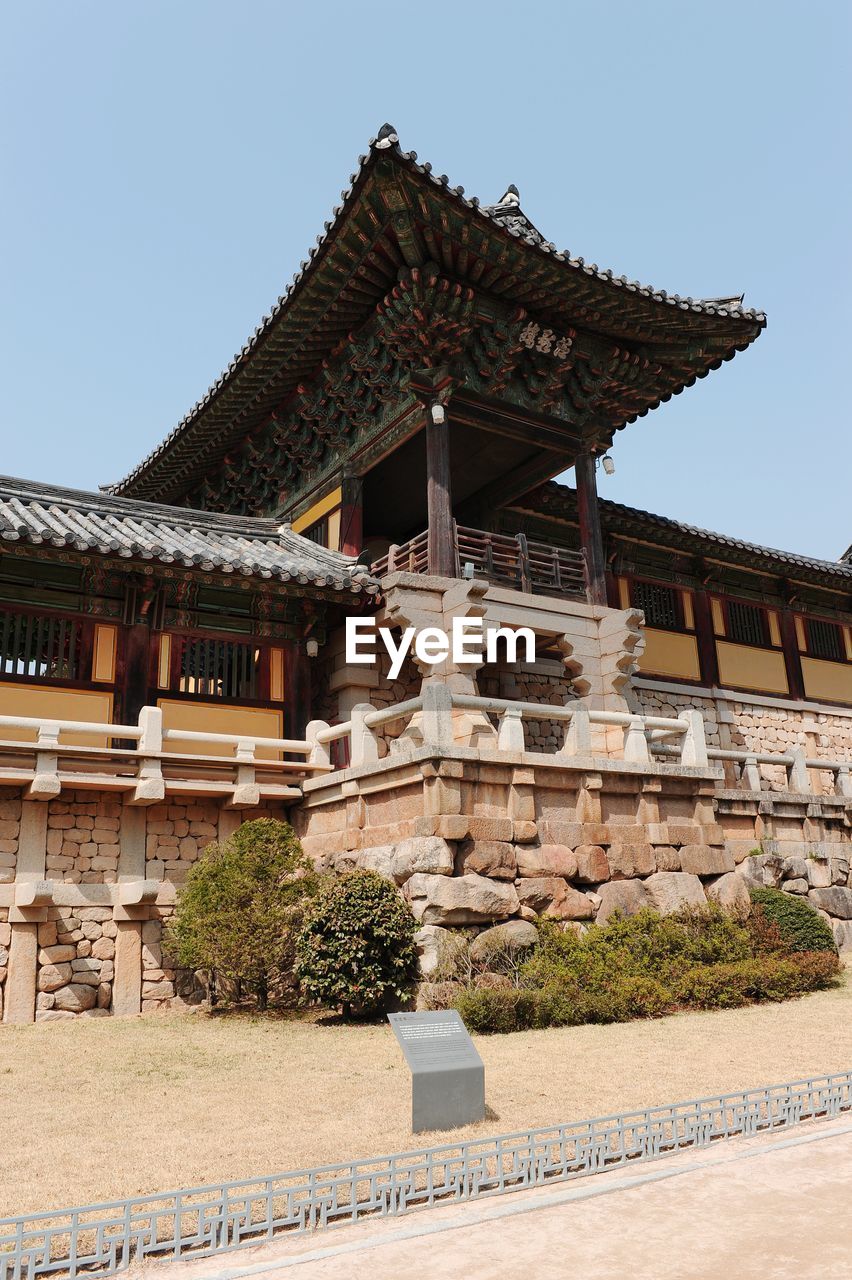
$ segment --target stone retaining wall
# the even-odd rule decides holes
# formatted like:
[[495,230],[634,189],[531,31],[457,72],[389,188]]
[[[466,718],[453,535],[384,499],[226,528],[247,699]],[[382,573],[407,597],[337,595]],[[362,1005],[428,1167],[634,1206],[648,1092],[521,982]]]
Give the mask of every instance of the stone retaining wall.
[[[287,817],[280,803],[244,812],[222,808],[217,800],[175,799],[148,808],[125,805],[118,796],[90,791],[68,791],[46,802],[24,800],[19,791],[4,787],[0,792],[0,828],[3,851],[0,867],[0,1017],[7,1021],[50,1021],[154,1011],[161,1007],[182,1007],[202,996],[192,976],[171,967],[162,945],[164,927],[173,912],[177,893],[194,861],[213,838],[226,839],[244,818]],[[122,906],[122,884],[142,881],[157,887],[154,899],[141,906]],[[26,882],[48,883],[50,901],[36,906],[16,906],[16,893]]]
[[0,884],[10,883],[14,881],[20,828],[21,804],[20,796],[8,792],[0,792]]
[[[822,711],[811,705],[800,707],[787,703],[775,705],[768,699],[753,702],[746,694],[677,692],[670,686],[657,689],[639,684],[634,691],[642,714],[675,716],[684,710],[695,708],[702,711],[708,746],[781,754],[794,747],[803,747],[809,756],[830,759],[849,759],[852,755],[852,708],[846,713],[839,709]],[[783,789],[785,782],[784,770],[763,764],[760,768],[767,789]],[[832,774],[814,775],[813,783],[818,793],[829,794],[833,788]],[[725,768],[732,781],[732,765]]]
[[349,770],[343,782],[313,782],[294,818],[305,848],[320,866],[333,869],[372,868],[396,881],[422,926],[489,926],[508,919],[533,920],[542,914],[580,926],[648,906],[665,911],[715,898],[727,906],[747,906],[749,878],[760,864],[749,856],[757,849],[783,882],[782,868],[807,860],[814,890],[828,877],[832,896],[814,904],[829,915],[840,945],[852,946],[852,931],[840,922],[852,918],[852,880],[849,876],[852,828],[845,799],[720,792],[712,772],[671,766],[660,770],[601,761],[586,769],[527,753],[518,761],[479,758],[462,750],[438,756],[424,748],[406,761],[388,762],[370,774],[369,788],[359,785],[358,770]]
[[[662,911],[715,898],[728,906],[745,905],[750,883],[768,883],[808,897],[829,919],[840,947],[852,950],[852,803],[844,797],[726,790],[718,770],[637,764],[595,757],[559,759],[533,751],[511,755],[455,745],[451,750],[407,746],[376,763],[310,779],[302,802],[288,811],[305,849],[321,869],[374,868],[396,881],[423,929],[474,925],[483,929],[506,920],[531,922],[545,914],[577,928],[647,905]],[[236,812],[215,802],[177,799],[146,808],[124,804],[115,796],[74,790],[46,803],[23,799],[19,790],[1,788],[3,860],[0,870],[0,1009],[6,1021],[54,1020],[184,1007],[202,994],[191,976],[174,969],[163,949],[163,931],[189,869],[211,839],[224,839],[245,819],[289,816],[283,804]],[[48,902],[16,906],[19,888],[48,881]],[[123,907],[121,886],[143,880],[149,886],[144,906]]]

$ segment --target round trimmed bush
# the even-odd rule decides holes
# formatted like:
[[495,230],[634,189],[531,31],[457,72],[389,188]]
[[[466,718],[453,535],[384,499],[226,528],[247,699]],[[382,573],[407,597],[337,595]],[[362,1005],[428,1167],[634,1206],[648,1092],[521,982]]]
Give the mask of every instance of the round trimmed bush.
[[418,960],[414,936],[417,927],[415,919],[393,883],[373,871],[358,870],[326,878],[312,902],[296,944],[296,972],[307,995],[327,1007],[342,1010],[344,1017],[377,1013],[393,1000],[404,1000],[410,993],[418,978]]
[[211,843],[191,869],[178,897],[174,919],[167,935],[167,943],[180,966],[209,972],[212,990],[220,978],[252,992],[261,1011],[266,1009],[272,990],[286,983],[292,973],[295,938],[302,924],[304,904],[317,887],[317,876],[291,825],[265,817],[242,824],[224,843]]
[[777,926],[783,941],[791,951],[801,952],[828,951],[836,952],[836,944],[830,927],[823,917],[802,897],[769,887],[757,887],[750,890],[752,902],[761,908],[766,919]]

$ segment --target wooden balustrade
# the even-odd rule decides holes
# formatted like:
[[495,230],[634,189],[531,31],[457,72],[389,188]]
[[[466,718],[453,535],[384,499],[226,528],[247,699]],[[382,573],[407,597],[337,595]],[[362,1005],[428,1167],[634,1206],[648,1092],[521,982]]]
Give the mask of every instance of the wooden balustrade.
[[[453,523],[455,573],[459,577],[471,576],[514,587],[521,591],[539,594],[554,594],[586,599],[585,561],[581,552],[528,539],[525,534],[503,534],[473,529]],[[387,554],[373,562],[372,568],[377,578],[396,571],[424,574],[428,572],[427,535],[425,531],[404,544],[391,546]]]

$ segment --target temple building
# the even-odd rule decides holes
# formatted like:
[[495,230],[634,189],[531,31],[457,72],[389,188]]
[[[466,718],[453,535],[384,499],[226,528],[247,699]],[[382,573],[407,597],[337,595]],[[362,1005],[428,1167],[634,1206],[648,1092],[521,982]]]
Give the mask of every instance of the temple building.
[[[598,498],[597,475],[617,434],[748,349],[767,323],[739,297],[690,299],[640,284],[557,250],[526,217],[515,187],[485,206],[401,148],[393,127],[383,126],[295,279],[228,368],[174,430],[121,481],[88,493],[13,478],[0,481],[0,996],[5,978],[3,931],[17,938],[17,979],[6,995],[7,1019],[87,1012],[35,982],[37,930],[91,909],[115,923],[123,973],[98,970],[98,1009],[126,1012],[178,997],[175,974],[133,949],[173,903],[173,890],[204,843],[254,811],[289,815],[322,865],[396,846],[393,839],[433,841],[432,854],[381,854],[427,924],[568,911],[541,855],[533,875],[506,849],[560,847],[570,851],[590,918],[607,882],[664,874],[709,878],[729,875],[755,841],[817,841],[827,859],[848,836],[852,729],[852,560],[822,561],[747,543]],[[483,658],[470,666],[406,664],[399,674],[346,661],[344,620],[356,614],[397,631],[480,617],[486,628],[529,625],[539,641],[535,664]],[[445,904],[437,879],[495,885],[493,907]],[[72,829],[118,833],[113,841],[62,837]],[[778,819],[778,794],[809,798]],[[643,864],[612,850],[644,848]]]

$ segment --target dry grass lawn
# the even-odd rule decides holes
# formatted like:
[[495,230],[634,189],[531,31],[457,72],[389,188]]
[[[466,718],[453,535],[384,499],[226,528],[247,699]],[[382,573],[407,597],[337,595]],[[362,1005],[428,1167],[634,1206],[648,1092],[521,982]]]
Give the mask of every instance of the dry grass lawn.
[[[410,1079],[389,1027],[155,1014],[134,1019],[82,1020],[66,1024],[0,1027],[0,1216],[236,1178],[428,1145],[430,1134],[413,1139],[409,1133]],[[852,985],[848,968],[842,987],[791,1002],[716,1013],[684,1014],[657,1020],[477,1038],[486,1067],[486,1094],[492,1115],[484,1124],[452,1136],[481,1136],[852,1068]]]

